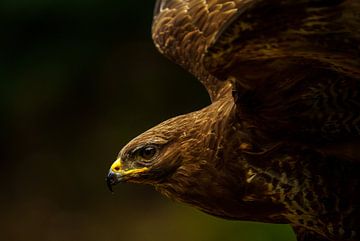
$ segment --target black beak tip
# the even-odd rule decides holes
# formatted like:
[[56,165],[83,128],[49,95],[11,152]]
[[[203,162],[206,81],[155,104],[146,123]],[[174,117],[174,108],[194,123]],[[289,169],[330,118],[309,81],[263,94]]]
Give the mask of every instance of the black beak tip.
[[110,171],[105,179],[107,186],[111,193],[115,193],[114,192],[112,187],[117,183],[117,179],[116,174],[111,171]]
[[106,182],[108,188],[111,193],[114,193],[112,186],[113,186],[111,182],[111,180],[108,176],[105,178]]

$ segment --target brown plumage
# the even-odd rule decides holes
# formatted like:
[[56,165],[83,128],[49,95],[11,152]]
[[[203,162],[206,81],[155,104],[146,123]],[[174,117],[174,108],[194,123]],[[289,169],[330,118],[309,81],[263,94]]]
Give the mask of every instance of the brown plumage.
[[153,39],[160,52],[195,75],[206,86],[213,103],[202,110],[173,118],[158,125],[135,138],[121,150],[118,159],[111,167],[107,180],[110,187],[121,181],[150,184],[167,197],[190,204],[207,213],[224,218],[276,223],[288,223],[293,226],[299,241],[360,241],[359,203],[360,123],[360,0],[157,0],[153,26]]

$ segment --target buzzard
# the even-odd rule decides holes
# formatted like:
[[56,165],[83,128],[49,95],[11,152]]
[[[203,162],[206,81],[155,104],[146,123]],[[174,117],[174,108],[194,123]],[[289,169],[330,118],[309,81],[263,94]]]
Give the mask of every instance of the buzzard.
[[227,219],[291,224],[299,241],[360,241],[359,192],[360,134],[360,0],[157,0],[153,23],[153,39],[160,52],[196,76],[206,88],[212,100],[210,105],[198,111],[173,118],[158,125],[140,135],[131,141],[121,150],[117,160],[113,163],[107,177],[108,187],[121,182],[128,182],[152,185],[166,197],[189,204],[209,214]]

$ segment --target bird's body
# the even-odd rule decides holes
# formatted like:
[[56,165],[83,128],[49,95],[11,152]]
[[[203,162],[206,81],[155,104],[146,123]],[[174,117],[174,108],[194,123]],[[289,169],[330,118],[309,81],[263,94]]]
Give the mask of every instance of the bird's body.
[[162,53],[194,74],[206,86],[213,103],[202,110],[170,119],[138,136],[122,149],[108,176],[109,184],[125,181],[150,184],[167,197],[190,204],[209,214],[229,219],[292,224],[300,241],[360,241],[359,195],[360,125],[360,1],[280,0],[263,1],[251,0],[159,0],[156,7],[153,28],[153,37],[156,45]]

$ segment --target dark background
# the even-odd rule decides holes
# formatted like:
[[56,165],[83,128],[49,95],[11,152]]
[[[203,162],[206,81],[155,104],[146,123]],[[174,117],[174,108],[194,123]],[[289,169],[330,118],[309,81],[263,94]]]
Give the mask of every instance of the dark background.
[[223,220],[209,216],[189,207],[166,200],[149,187],[133,185],[119,185],[114,196],[107,190],[104,179],[110,165],[123,145],[133,137],[154,125],[170,117],[198,109],[208,104],[209,99],[205,90],[193,77],[158,53],[153,45],[150,34],[154,1],[116,0],[111,1],[89,0],[56,1],[36,0],[23,1],[17,0],[1,0],[0,5],[0,115],[1,146],[0,179],[0,240],[5,241],[197,241],[287,241],[294,240],[294,235],[288,226],[256,224]]

